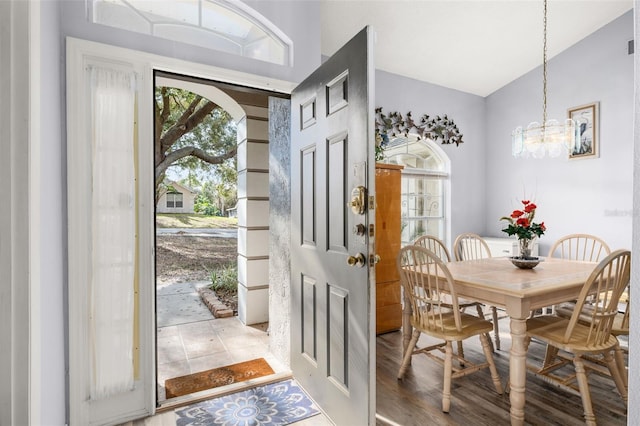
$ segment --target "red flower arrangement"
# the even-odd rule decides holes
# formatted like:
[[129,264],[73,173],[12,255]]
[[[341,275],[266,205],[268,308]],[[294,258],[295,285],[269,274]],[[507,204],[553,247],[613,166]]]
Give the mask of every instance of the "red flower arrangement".
[[544,222],[538,223],[534,223],[533,221],[537,207],[536,204],[528,200],[522,200],[523,210],[515,210],[508,216],[501,217],[500,220],[505,220],[509,222],[509,224],[506,229],[501,230],[511,236],[516,234],[519,240],[524,239],[532,240],[533,238],[542,236],[546,230]]

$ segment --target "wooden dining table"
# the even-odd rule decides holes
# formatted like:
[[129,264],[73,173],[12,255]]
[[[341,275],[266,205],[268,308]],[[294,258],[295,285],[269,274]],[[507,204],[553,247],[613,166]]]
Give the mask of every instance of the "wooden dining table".
[[[457,297],[481,302],[493,306],[504,308],[510,319],[511,342],[509,375],[510,385],[510,413],[512,425],[524,425],[524,419],[526,372],[526,321],[533,310],[572,300],[577,298],[583,285],[597,264],[590,262],[573,261],[554,258],[545,258],[533,269],[520,269],[514,266],[506,256],[483,259],[451,262],[447,266],[453,277]],[[411,334],[410,313],[406,308],[403,312],[403,343],[406,351]],[[409,306],[405,301],[404,306]]]

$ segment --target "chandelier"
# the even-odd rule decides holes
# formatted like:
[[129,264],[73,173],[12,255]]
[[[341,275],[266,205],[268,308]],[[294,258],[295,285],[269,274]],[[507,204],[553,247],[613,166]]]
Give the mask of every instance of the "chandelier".
[[524,129],[520,126],[515,129],[512,134],[512,153],[514,157],[525,157],[542,158],[546,155],[553,157],[557,157],[562,153],[572,149],[579,138],[578,134],[579,128],[573,119],[566,119],[562,124],[558,121],[554,119],[547,120],[547,0],[544,0],[543,29],[543,118],[541,123],[536,122],[532,122]]

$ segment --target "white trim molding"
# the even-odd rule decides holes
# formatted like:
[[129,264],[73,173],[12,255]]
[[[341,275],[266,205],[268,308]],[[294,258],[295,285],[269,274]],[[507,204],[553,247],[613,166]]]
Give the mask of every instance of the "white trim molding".
[[0,180],[0,196],[3,201],[0,205],[0,314],[0,339],[3,343],[3,349],[0,353],[0,383],[4,384],[0,389],[0,424],[40,424],[40,346],[39,287],[40,283],[39,228],[39,121],[40,41],[39,20],[40,6],[38,2],[12,1],[0,3],[0,88],[5,100],[0,106]]

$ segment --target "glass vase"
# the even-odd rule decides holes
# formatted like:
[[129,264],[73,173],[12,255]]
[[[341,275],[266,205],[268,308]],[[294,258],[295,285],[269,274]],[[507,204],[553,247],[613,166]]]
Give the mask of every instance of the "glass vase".
[[531,251],[533,244],[533,239],[521,238],[523,239],[519,239],[519,243],[520,257],[522,259],[531,259]]

